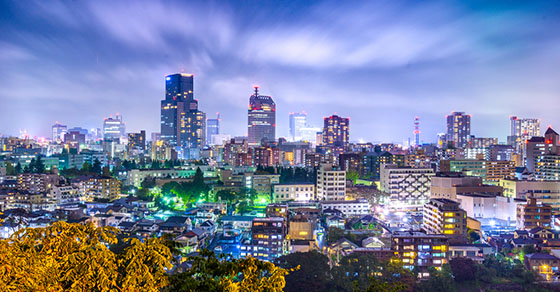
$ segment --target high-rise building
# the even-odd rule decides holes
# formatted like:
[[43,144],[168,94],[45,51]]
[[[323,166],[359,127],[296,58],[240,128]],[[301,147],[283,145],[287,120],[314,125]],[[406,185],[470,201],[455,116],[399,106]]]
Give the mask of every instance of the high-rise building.
[[334,147],[346,149],[349,142],[349,118],[343,118],[336,115],[334,115],[324,119],[323,135],[323,146],[330,148],[334,148]]
[[470,124],[471,116],[467,115],[463,112],[453,112],[452,114],[447,116],[447,142],[452,142],[455,147],[463,148],[467,146],[469,142],[470,134]]
[[216,118],[214,119],[207,119],[206,124],[206,130],[207,128],[206,135],[206,144],[209,145],[213,145],[212,139],[214,135],[219,135],[220,133],[220,129],[219,131],[220,125],[220,114],[216,112]]
[[[560,149],[559,136],[553,129],[549,127],[545,133],[544,137],[535,136],[530,138],[529,140],[525,141],[524,150],[525,163],[527,170],[531,173],[536,173],[539,167],[539,175],[546,175],[542,172],[542,168],[546,166],[542,160],[547,156],[552,155],[560,155]],[[550,160],[550,157],[547,157],[546,160]],[[541,178],[535,177],[538,179],[543,179]]]
[[116,141],[120,141],[120,137],[124,137],[125,133],[125,126],[123,122],[122,117],[121,115],[117,114],[115,118],[109,117],[110,118],[105,118],[103,126],[103,137],[105,140]]
[[518,153],[523,153],[524,151],[525,141],[531,138],[540,136],[540,120],[535,118],[519,118],[515,116],[510,116],[510,136],[508,136],[508,144],[513,145]]
[[144,150],[145,150],[146,140],[146,133],[143,129],[138,133],[129,133],[128,136],[128,147],[129,151],[133,149]]
[[289,118],[290,136],[293,142],[294,141],[298,141],[302,140],[303,137],[302,132],[302,128],[305,128],[307,124],[307,115],[304,111],[300,113],[290,113]]
[[52,126],[52,141],[55,142],[59,142],[63,141],[64,137],[64,135],[67,131],[67,126],[61,124],[57,122]]
[[161,101],[161,139],[173,147],[179,148],[183,158],[196,158],[198,150],[202,148],[206,142],[205,137],[205,126],[206,118],[204,113],[198,110],[198,101],[194,97],[194,79],[193,74],[178,73],[166,76],[166,88],[165,99]]
[[270,141],[275,141],[276,117],[276,106],[272,98],[268,96],[259,95],[258,90],[259,86],[254,86],[255,91],[253,95],[251,95],[250,100],[248,114],[248,142],[250,146],[255,146],[260,145],[263,140]]
[[413,146],[417,147],[420,146],[420,139],[419,118],[415,116],[414,127],[415,145]]

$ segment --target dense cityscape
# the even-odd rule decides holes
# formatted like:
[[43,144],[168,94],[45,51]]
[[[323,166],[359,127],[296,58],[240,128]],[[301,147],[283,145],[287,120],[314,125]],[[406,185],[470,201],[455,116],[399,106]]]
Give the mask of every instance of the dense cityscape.
[[[335,102],[323,101],[342,110],[326,112],[320,103],[301,110],[302,104],[277,97],[275,88],[294,85],[266,82],[231,93],[244,96],[243,109],[210,97],[212,75],[197,66],[169,72],[156,81],[160,95],[147,102],[132,102],[120,108],[99,98],[102,109],[115,114],[97,118],[97,124],[61,113],[49,106],[29,114],[49,116],[52,122],[34,124],[28,132],[29,119],[15,117],[7,99],[0,99],[0,116],[10,117],[0,136],[0,291],[422,291],[560,291],[560,137],[557,124],[545,125],[542,113],[556,110],[558,99],[531,114],[530,97],[523,101],[526,109],[504,115],[490,109],[480,119],[461,104],[425,121],[423,109],[409,116],[396,109],[388,115],[398,115],[408,133],[400,143],[362,139],[370,125],[396,132],[395,124],[369,114],[349,117],[345,103],[361,99],[350,94]],[[0,47],[7,57],[0,57],[1,62],[26,59],[10,50],[0,38]],[[480,135],[475,125],[485,125],[483,129],[510,128],[507,132]],[[136,110],[138,105],[160,112],[157,118]],[[82,108],[79,114],[90,117],[97,109]],[[139,92],[150,87],[139,81],[133,85]],[[244,123],[226,118],[234,115],[243,115]],[[227,129],[243,129],[241,136]],[[5,11],[19,10],[14,3]],[[286,48],[301,44],[289,41]],[[220,109],[214,114],[203,109]],[[4,91],[17,97],[15,90]],[[59,8],[58,16],[68,12]],[[88,80],[98,82],[92,74]]]

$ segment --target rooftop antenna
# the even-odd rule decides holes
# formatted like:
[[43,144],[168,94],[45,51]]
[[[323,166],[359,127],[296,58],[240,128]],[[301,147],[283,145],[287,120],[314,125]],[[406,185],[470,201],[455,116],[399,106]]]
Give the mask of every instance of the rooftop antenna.
[[254,87],[255,91],[255,96],[258,96],[258,92],[259,86],[255,85]]

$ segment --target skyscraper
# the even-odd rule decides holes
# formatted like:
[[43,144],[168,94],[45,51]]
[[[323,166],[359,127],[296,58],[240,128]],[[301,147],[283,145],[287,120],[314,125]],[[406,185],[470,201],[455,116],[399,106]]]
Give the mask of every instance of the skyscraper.
[[273,99],[269,96],[258,95],[258,86],[254,86],[255,91],[253,95],[251,95],[250,100],[248,114],[248,142],[250,146],[260,145],[263,139],[269,141],[275,141],[276,117],[276,107]]
[[112,141],[116,141],[116,142],[120,141],[120,138],[124,136],[125,132],[125,126],[122,120],[122,116],[118,114],[117,114],[115,118],[110,117],[104,119],[103,130],[103,137],[105,140]]
[[292,141],[298,141],[302,140],[302,132],[301,130],[307,126],[307,115],[304,111],[300,113],[290,113],[289,116],[290,138],[291,136]]
[[[519,118],[515,116],[510,116],[510,136],[508,136],[508,144],[512,145],[518,153],[525,153],[525,142],[533,137],[537,137],[540,136],[540,120],[533,118]],[[523,157],[524,160],[527,157]]]
[[195,158],[197,150],[203,147],[205,142],[205,114],[198,110],[198,101],[194,97],[194,79],[193,74],[178,73],[166,76],[166,86],[165,99],[161,101],[161,139],[182,152],[183,158]]
[[67,131],[67,126],[61,124],[57,122],[52,126],[52,141],[55,142],[59,142],[63,141],[64,137],[64,135]]
[[419,118],[417,117],[415,117],[414,126],[415,144],[414,146],[417,147],[421,146],[420,145],[420,140],[419,133],[420,135],[419,122]]
[[452,142],[455,147],[463,148],[467,146],[469,141],[470,135],[470,120],[471,116],[467,115],[463,112],[453,112],[452,114],[447,116],[447,143]]
[[220,116],[219,112],[218,112],[215,119],[207,119],[206,124],[207,131],[206,132],[206,144],[211,146],[212,142],[212,136],[220,134],[219,128],[220,122]]
[[349,141],[349,118],[343,118],[336,115],[334,115],[324,119],[323,135],[323,146],[330,148],[336,147],[347,148]]

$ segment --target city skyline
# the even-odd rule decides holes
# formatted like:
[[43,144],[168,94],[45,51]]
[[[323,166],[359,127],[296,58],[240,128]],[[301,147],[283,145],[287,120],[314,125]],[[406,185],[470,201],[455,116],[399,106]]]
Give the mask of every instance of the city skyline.
[[[499,5],[495,4],[467,6],[459,3],[433,3],[420,7],[408,2],[359,3],[352,8],[337,9],[336,3],[246,6],[235,3],[205,3],[149,2],[127,9],[126,5],[118,4],[111,8],[95,3],[72,3],[56,2],[48,6],[3,2],[1,23],[7,30],[0,40],[2,52],[0,73],[7,77],[1,81],[0,133],[17,135],[19,129],[27,129],[30,135],[50,137],[51,126],[57,121],[69,127],[101,128],[104,117],[117,111],[124,115],[129,132],[159,132],[159,103],[164,97],[164,76],[179,72],[192,73],[196,76],[195,87],[202,112],[221,112],[221,132],[234,136],[245,135],[247,96],[255,83],[277,103],[277,137],[289,137],[289,112],[308,111],[308,124],[320,127],[323,117],[337,114],[352,119],[350,141],[397,142],[413,139],[414,117],[420,117],[420,141],[435,142],[437,133],[445,132],[445,116],[456,110],[472,115],[471,134],[480,137],[497,137],[504,143],[509,133],[509,115],[541,119],[541,130],[558,125],[557,81],[542,76],[554,76],[558,61],[556,48],[560,42],[558,35],[546,28],[555,26],[559,20],[552,17],[559,7],[540,3]],[[273,11],[278,11],[278,17],[272,20],[267,16]],[[405,5],[407,13],[399,14]]]

